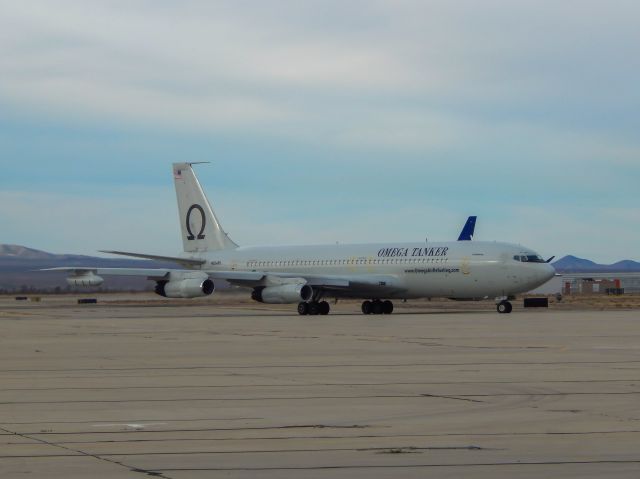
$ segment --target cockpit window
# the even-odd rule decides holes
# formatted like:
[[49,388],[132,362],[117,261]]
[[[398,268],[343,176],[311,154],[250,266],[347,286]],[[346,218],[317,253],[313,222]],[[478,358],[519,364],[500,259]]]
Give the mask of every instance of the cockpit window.
[[515,255],[513,258],[514,260],[522,262],[542,263],[546,263],[544,259],[538,255],[534,255],[530,254],[531,255]]

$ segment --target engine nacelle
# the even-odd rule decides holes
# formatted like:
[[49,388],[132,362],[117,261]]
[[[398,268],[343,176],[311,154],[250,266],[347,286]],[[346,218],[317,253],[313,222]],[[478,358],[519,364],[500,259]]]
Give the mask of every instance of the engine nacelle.
[[71,286],[91,286],[91,287],[100,285],[104,282],[103,278],[95,274],[91,271],[82,272],[78,271],[77,273],[72,276],[66,278],[67,283]]
[[274,286],[255,288],[252,293],[251,297],[256,301],[271,304],[282,304],[293,303],[310,300],[313,294],[313,290],[309,285],[303,284],[283,284],[285,285]]
[[212,280],[207,276],[203,274],[202,276],[179,279],[171,279],[168,281],[158,281],[155,288],[156,294],[170,298],[192,298],[210,295],[214,292],[215,286]]

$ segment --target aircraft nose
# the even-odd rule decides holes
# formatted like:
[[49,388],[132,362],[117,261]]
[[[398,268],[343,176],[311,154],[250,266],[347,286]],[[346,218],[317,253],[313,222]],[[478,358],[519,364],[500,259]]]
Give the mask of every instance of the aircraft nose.
[[542,273],[542,278],[545,282],[549,280],[555,276],[556,272],[555,268],[550,264],[546,263],[545,266],[544,270]]
[[531,289],[536,288],[544,284],[548,281],[555,276],[556,272],[554,268],[549,264],[538,264],[534,271],[529,270],[528,274],[529,282],[528,284]]

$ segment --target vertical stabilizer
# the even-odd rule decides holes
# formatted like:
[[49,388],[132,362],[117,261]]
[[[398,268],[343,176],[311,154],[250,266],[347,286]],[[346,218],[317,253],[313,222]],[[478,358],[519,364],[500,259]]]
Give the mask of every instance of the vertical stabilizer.
[[191,163],[173,163],[173,171],[183,243],[185,252],[198,252],[233,249],[238,247],[223,230],[193,170]]
[[469,241],[473,239],[475,228],[476,221],[477,217],[475,216],[469,216],[459,236],[458,241]]

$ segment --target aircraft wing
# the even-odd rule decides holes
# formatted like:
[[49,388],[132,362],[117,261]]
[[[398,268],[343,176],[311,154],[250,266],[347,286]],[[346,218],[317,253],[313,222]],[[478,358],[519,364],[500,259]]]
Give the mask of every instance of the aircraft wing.
[[[289,273],[254,272],[238,271],[201,271],[213,279],[223,279],[235,284],[252,287],[260,285],[268,277],[275,277],[284,279],[291,278],[301,278],[306,280],[309,285],[322,285],[345,286],[349,286],[349,281],[335,277],[327,277],[316,275],[311,275],[304,277],[298,274]],[[164,269],[152,268],[121,268],[99,267],[84,267],[72,266],[70,267],[58,267],[42,269],[39,271],[56,271],[65,272],[76,275],[91,273],[101,276],[115,275],[118,276],[143,276],[155,280],[167,279],[171,273],[193,273],[201,270]]]
[[225,280],[234,285],[249,287],[268,286],[272,284],[283,284],[295,280],[303,281],[309,285],[326,291],[346,295],[350,293],[366,292],[382,295],[401,292],[405,289],[399,286],[395,275],[339,275],[303,274],[292,272],[246,271],[214,271],[144,268],[123,268],[79,267],[73,266],[44,269],[40,271],[57,271],[66,272],[73,276],[79,276],[92,273],[98,276],[116,275],[121,276],[141,276],[154,281],[168,280],[174,275],[179,276],[184,274],[203,273],[213,280],[218,279]]
[[[146,277],[151,280],[159,280],[168,279],[171,274],[190,273],[198,272],[201,270],[145,268],[77,267],[73,266],[71,267],[58,267],[43,269],[39,271],[56,271],[67,272],[73,275],[78,275],[92,273],[101,276],[115,275],[116,276],[141,276]],[[245,283],[250,286],[264,279],[270,273],[258,272],[218,271],[211,272],[201,271],[213,279],[224,279],[230,282]]]
[[[245,271],[225,271],[188,270],[121,268],[74,268],[53,268],[80,274],[92,272],[98,275],[122,275],[145,276],[149,279],[154,280],[168,279],[173,275],[178,276],[184,273],[192,273],[196,271],[201,271],[206,274],[212,279],[221,279],[235,285],[249,287],[267,286],[271,284],[286,283],[288,279],[302,281],[311,286],[333,292],[369,292],[381,295],[400,292],[405,288],[397,287],[397,278],[392,275],[338,275],[304,274],[293,272]],[[192,258],[163,256],[129,252],[108,250],[100,252],[149,259],[172,261],[187,266],[201,266],[207,262],[203,259],[191,257]],[[473,219],[473,225],[475,225],[475,217],[469,217]],[[468,229],[469,222],[464,228]]]
[[119,255],[147,259],[165,261],[174,262],[188,266],[193,265],[195,266],[204,264],[206,261],[202,259],[196,258],[175,257],[171,256],[154,255],[148,254],[119,251],[105,250],[100,250],[100,252]]
[[288,273],[276,272],[269,272],[224,271],[210,271],[206,273],[213,279],[223,279],[232,284],[249,287],[264,286],[271,282],[287,283],[287,279],[294,280],[292,279],[302,280],[311,286],[324,286],[349,287],[349,281],[339,276],[307,275],[296,274],[295,272]]
[[306,284],[327,291],[339,293],[370,291],[381,295],[400,292],[405,289],[399,286],[397,277],[393,275],[334,275],[312,274],[302,274],[294,272],[250,272],[228,271],[208,272],[209,277],[223,279],[235,285],[248,287],[265,286],[271,282],[278,281],[285,282],[289,279],[304,280]]
[[348,282],[348,286],[335,286],[330,283],[318,285],[323,289],[330,292],[341,293],[346,296],[352,293],[368,294],[374,296],[382,296],[396,294],[406,290],[403,286],[399,285],[397,276],[391,275],[348,275],[338,277],[341,279]]
[[143,276],[153,280],[161,280],[167,278],[171,272],[179,272],[184,270],[161,269],[149,268],[150,269],[138,268],[112,268],[90,267],[57,267],[53,268],[42,269],[39,271],[58,271],[67,272],[74,275],[78,275],[92,273],[100,276],[105,275],[134,276]]

